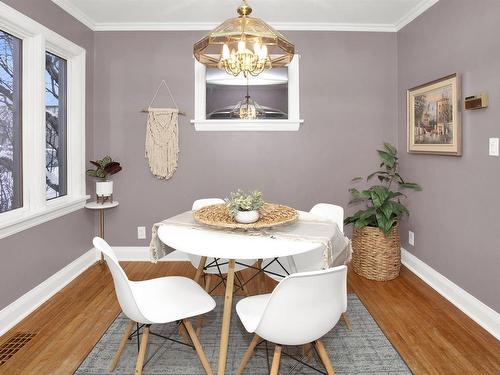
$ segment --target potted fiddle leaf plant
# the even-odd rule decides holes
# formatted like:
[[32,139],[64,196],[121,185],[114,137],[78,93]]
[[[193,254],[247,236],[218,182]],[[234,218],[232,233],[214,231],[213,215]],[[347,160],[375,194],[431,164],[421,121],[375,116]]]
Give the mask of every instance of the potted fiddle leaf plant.
[[254,191],[247,193],[239,189],[235,192],[232,192],[229,197],[225,198],[226,206],[234,219],[239,223],[247,224],[256,222],[259,219],[260,215],[258,210],[264,205],[264,201],[262,197],[262,193],[258,191]]
[[[376,177],[377,183],[364,190],[354,188],[348,189],[352,197],[350,205],[362,204],[364,207],[355,212],[352,216],[346,218],[344,223],[353,225],[352,245],[353,249],[353,254],[352,258],[353,268],[356,273],[369,279],[383,281],[396,278],[399,274],[401,264],[399,222],[402,217],[409,215],[409,211],[404,204],[405,195],[402,191],[407,190],[422,191],[421,187],[416,183],[406,181],[399,173],[399,161],[396,148],[388,143],[384,143],[384,150],[377,150],[381,162],[378,170],[368,176],[365,181],[369,182]],[[352,180],[355,181],[363,180],[360,176]]]
[[96,189],[97,201],[99,202],[101,199],[104,204],[104,201],[110,199],[112,202],[113,188],[113,181],[108,179],[109,176],[117,173],[122,170],[120,163],[112,160],[111,156],[105,156],[103,159],[89,162],[94,165],[96,169],[90,169],[86,171],[87,176],[94,177],[98,179],[96,182]]

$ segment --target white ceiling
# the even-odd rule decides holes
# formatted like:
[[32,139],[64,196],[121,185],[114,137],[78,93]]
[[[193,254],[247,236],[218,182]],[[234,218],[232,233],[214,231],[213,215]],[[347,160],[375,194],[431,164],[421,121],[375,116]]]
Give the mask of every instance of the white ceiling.
[[[392,32],[398,30],[436,3],[439,0],[248,0],[253,9],[253,16],[263,19],[279,29],[290,30],[324,30],[381,31]],[[93,30],[209,30],[228,18],[236,16],[236,9],[241,2],[237,0],[51,0]]]

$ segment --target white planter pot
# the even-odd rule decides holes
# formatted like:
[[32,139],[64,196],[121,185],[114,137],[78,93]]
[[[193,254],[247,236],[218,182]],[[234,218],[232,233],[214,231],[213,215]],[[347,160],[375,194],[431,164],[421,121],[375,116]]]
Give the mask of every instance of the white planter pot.
[[113,181],[96,181],[96,195],[99,196],[110,197],[113,193]]
[[238,223],[247,224],[256,222],[259,218],[260,216],[258,211],[256,210],[252,210],[254,211],[238,211],[238,212],[234,218]]

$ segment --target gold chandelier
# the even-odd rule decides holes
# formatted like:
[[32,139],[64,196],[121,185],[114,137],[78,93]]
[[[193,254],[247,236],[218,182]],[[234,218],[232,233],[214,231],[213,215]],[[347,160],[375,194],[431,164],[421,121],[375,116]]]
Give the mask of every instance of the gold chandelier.
[[231,117],[235,117],[244,120],[254,120],[260,118],[265,118],[265,111],[254,99],[250,97],[248,79],[247,81],[246,90],[246,94],[244,99],[238,102],[236,106],[232,109],[231,113]]
[[236,76],[242,73],[246,78],[248,75],[257,76],[265,69],[284,66],[291,62],[295,51],[294,45],[288,41],[285,37],[263,21],[257,18],[249,17],[252,11],[251,7],[243,0],[242,5],[237,9],[239,16],[227,20],[217,27],[194,45],[194,55],[199,62],[210,67],[216,67],[224,70],[229,74]]

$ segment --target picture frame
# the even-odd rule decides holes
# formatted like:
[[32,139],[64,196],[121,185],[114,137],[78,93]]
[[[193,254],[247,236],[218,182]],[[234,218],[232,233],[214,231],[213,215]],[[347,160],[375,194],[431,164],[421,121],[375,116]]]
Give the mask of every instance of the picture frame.
[[462,136],[460,99],[461,95],[459,75],[456,73],[407,90],[407,153],[462,156]]

